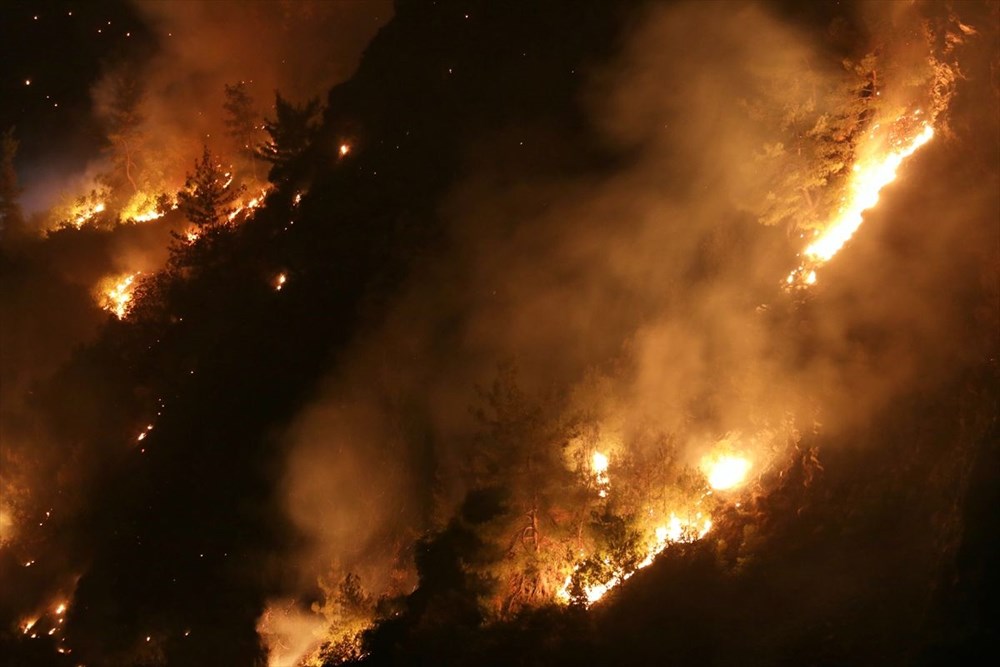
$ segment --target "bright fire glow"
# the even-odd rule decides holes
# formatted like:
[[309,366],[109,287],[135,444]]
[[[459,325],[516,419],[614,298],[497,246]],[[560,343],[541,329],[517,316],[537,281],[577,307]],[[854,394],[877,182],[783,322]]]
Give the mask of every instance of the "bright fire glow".
[[592,455],[591,466],[596,483],[600,487],[598,493],[599,497],[603,498],[607,497],[610,480],[607,473],[609,462],[608,456],[596,450]]
[[607,455],[597,451],[595,451],[592,457],[591,466],[598,483],[608,483],[608,478],[607,473],[609,462]]
[[339,156],[344,157],[350,153],[351,149],[350,145],[346,143],[342,143],[339,147]]
[[101,202],[90,206],[85,205],[74,208],[72,213],[74,225],[79,228],[99,214],[105,211],[106,207],[105,203]]
[[148,222],[162,217],[164,214],[158,211],[155,208],[147,210],[129,218],[130,219],[136,222]]
[[878,203],[880,192],[884,187],[896,179],[898,170],[901,164],[934,136],[934,130],[929,124],[925,124],[922,131],[911,140],[883,157],[866,163],[855,165],[845,205],[819,238],[805,249],[806,256],[816,261],[825,262],[830,260],[852,236],[862,223],[864,212],[872,208]]
[[869,140],[876,145],[888,142],[889,152],[876,152],[871,158],[859,160],[853,167],[843,204],[834,217],[812,243],[804,250],[804,262],[786,277],[786,285],[812,286],[817,282],[816,267],[832,259],[851,238],[863,222],[864,213],[877,205],[882,189],[897,178],[898,171],[903,162],[933,138],[934,130],[930,123],[923,122],[919,125],[920,131],[905,139],[896,138],[902,128],[922,115],[919,110],[910,116],[901,119],[882,132],[890,138],[884,139],[879,136],[880,125],[876,125],[869,135]]
[[106,278],[102,281],[99,293],[99,299],[101,307],[114,315],[119,319],[123,319],[127,314],[131,305],[136,280],[142,272],[135,272]]
[[[659,554],[672,544],[692,543],[705,537],[710,531],[713,524],[711,519],[703,517],[702,513],[698,512],[694,516],[683,519],[672,512],[667,523],[656,527],[654,531],[654,540],[648,544],[645,558],[636,565],[634,570],[614,572],[608,580],[584,586],[583,592],[588,607],[603,598],[607,592],[630,578],[635,572],[651,565]],[[557,598],[566,603],[570,600],[569,590],[572,584],[572,573],[566,579],[562,587],[557,593]]]
[[246,214],[247,216],[261,205],[269,191],[270,187],[266,187],[261,189],[258,195],[246,201],[242,201],[236,205],[235,209],[228,215],[228,221],[233,222],[236,218],[242,214]]
[[274,281],[274,286],[276,291],[281,291],[283,287],[287,281],[287,277],[285,273],[281,273],[277,275]]
[[[139,192],[133,196],[120,212],[119,218],[123,221],[129,221],[137,223],[147,222],[158,219],[164,216],[165,212],[161,210],[156,197],[144,192]],[[178,205],[176,201],[169,197],[170,209],[176,209]],[[162,194],[159,198],[163,198]]]
[[733,455],[723,455],[715,457],[707,457],[702,463],[702,469],[706,476],[711,487],[716,490],[726,490],[734,488],[743,484],[751,467],[751,462],[744,457]]

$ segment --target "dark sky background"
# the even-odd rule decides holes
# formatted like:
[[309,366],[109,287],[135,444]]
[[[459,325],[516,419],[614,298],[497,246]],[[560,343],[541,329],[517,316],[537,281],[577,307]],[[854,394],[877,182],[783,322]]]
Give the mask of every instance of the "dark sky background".
[[[18,160],[22,181],[29,188],[36,179],[60,173],[68,174],[81,170],[100,148],[103,140],[101,129],[93,113],[92,89],[105,63],[124,58],[135,58],[155,47],[154,36],[130,3],[117,0],[101,3],[49,1],[32,2],[16,0],[4,4],[1,24],[2,78],[0,82],[0,128],[15,127],[20,144]],[[33,209],[42,204],[29,196],[26,206]]]
[[276,88],[293,100],[322,95],[327,87],[351,74],[368,39],[393,14],[389,0],[320,3],[298,2],[213,2],[169,3],[114,0],[108,2],[20,1],[5,3],[2,9],[2,67],[0,128],[15,127],[20,146],[17,163],[25,193],[21,203],[30,214],[53,204],[66,190],[82,190],[104,144],[96,86],[103,76],[124,64],[142,70],[147,88],[146,119],[163,143],[156,149],[165,153],[180,143],[187,162],[193,160],[202,138],[221,133],[219,122],[223,84],[248,81],[258,110],[269,110]]

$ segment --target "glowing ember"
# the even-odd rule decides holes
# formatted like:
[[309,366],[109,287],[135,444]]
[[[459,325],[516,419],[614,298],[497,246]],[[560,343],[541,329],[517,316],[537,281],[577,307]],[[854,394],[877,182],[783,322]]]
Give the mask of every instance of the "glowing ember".
[[339,156],[344,157],[350,153],[351,149],[350,145],[346,143],[342,143],[339,147]]
[[745,458],[733,455],[724,455],[712,458],[706,458],[702,463],[702,469],[705,473],[709,484],[714,490],[726,490],[734,488],[744,483],[751,466],[751,462]]
[[285,273],[281,273],[274,279],[274,286],[276,291],[280,291],[283,287],[287,281],[287,277]]
[[66,603],[59,603],[56,608],[55,610],[55,614],[57,615],[61,615],[66,612],[67,607]]
[[128,313],[133,297],[135,282],[141,272],[134,272],[115,277],[107,278],[103,281],[100,291],[100,304],[102,308],[113,314],[119,319],[123,319]]

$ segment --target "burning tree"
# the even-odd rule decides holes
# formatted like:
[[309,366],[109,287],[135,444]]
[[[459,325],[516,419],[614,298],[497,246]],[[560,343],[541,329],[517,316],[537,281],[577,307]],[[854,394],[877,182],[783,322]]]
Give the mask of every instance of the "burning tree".
[[752,120],[760,124],[770,139],[758,151],[751,166],[755,169],[784,165],[774,173],[765,198],[753,206],[760,222],[766,225],[787,223],[793,227],[812,228],[835,206],[838,198],[838,188],[830,186],[846,176],[859,140],[867,128],[878,103],[877,57],[870,54],[856,62],[845,60],[843,74],[831,83],[823,74],[811,68],[804,68],[791,82],[785,76],[760,81],[763,98],[740,99],[740,103]]
[[337,665],[355,660],[362,656],[361,643],[361,635],[371,624],[375,615],[376,600],[362,587],[360,576],[349,572],[343,579],[333,578],[321,578],[319,583],[325,594],[324,604],[314,603],[312,608],[313,612],[322,614],[329,626],[327,639],[319,649],[319,656],[324,665]]
[[178,206],[188,219],[200,228],[212,228],[225,221],[235,209],[234,204],[244,188],[233,186],[233,176],[224,170],[206,144],[201,160],[196,160],[194,173],[187,176],[184,189],[177,194]]

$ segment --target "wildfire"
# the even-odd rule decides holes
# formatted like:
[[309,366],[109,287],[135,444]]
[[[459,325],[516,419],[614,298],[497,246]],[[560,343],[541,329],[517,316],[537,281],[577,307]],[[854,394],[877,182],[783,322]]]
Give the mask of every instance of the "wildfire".
[[170,210],[176,209],[178,205],[174,199],[165,195],[153,196],[145,192],[139,192],[131,198],[121,211],[119,216],[122,221],[130,221],[136,223],[143,223],[158,219],[166,214],[165,206],[168,202]]
[[711,520],[703,517],[702,513],[698,512],[694,516],[682,519],[672,512],[666,525],[657,527],[654,533],[656,537],[658,548],[653,555],[657,554],[670,543],[690,543],[701,539],[707,535],[713,524]]
[[258,195],[244,202],[239,203],[233,211],[228,216],[228,221],[233,222],[236,218],[242,214],[249,215],[249,213],[258,208],[263,202],[270,189],[269,186],[261,189]]
[[160,212],[155,209],[151,209],[128,218],[138,223],[147,222],[163,217],[164,213]]
[[715,490],[728,490],[739,486],[743,484],[751,467],[751,462],[744,457],[726,454],[712,457],[706,457],[702,462],[701,467],[707,478],[710,487]]
[[785,283],[791,286],[796,284],[813,285],[817,280],[815,268],[833,258],[861,226],[864,214],[878,203],[882,189],[897,178],[898,171],[903,162],[934,137],[934,129],[929,123],[923,122],[918,133],[907,139],[896,138],[901,128],[920,116],[918,111],[911,117],[898,120],[887,132],[888,139],[879,135],[880,128],[877,124],[869,135],[869,140],[877,145],[888,144],[890,151],[856,163],[853,167],[844,203],[835,216],[825,227],[823,232],[804,250],[805,261],[788,275]]
[[[583,586],[583,593],[588,607],[603,598],[610,590],[631,578],[634,573],[651,565],[657,556],[672,544],[692,543],[705,537],[710,531],[713,524],[711,519],[704,517],[700,511],[692,517],[682,519],[672,512],[667,523],[656,527],[653,533],[653,540],[647,543],[645,557],[632,570],[626,571],[621,570],[613,572],[606,580]],[[557,593],[557,598],[567,603],[571,598],[569,592],[574,576],[580,568],[578,564],[573,573],[566,578],[562,587]],[[610,565],[609,561],[605,560],[604,565]]]
[[863,221],[863,213],[878,204],[881,189],[896,179],[898,169],[904,160],[909,157],[933,137],[934,131],[930,124],[925,124],[923,130],[911,140],[883,158],[864,165],[855,165],[848,201],[846,205],[822,235],[805,250],[806,256],[819,261],[829,261],[851,237]]
[[135,282],[141,272],[134,272],[104,279],[101,284],[99,301],[102,308],[113,314],[119,319],[123,319],[128,313],[133,297]]
[[606,497],[607,493],[607,488],[610,484],[610,480],[607,473],[609,462],[608,456],[596,450],[592,457],[591,466],[596,483],[600,487],[599,492],[600,497]]
[[602,476],[606,479],[606,472],[608,468],[609,461],[607,456],[601,452],[595,451],[592,457],[592,468],[595,474],[598,478],[599,482]]
[[104,202],[100,202],[92,205],[85,205],[74,208],[72,215],[74,216],[73,223],[78,229],[99,214],[106,210],[106,206]]
[[[63,629],[69,604],[68,599],[56,600],[49,606],[31,616],[21,620],[18,627],[23,635],[31,639],[37,639],[48,636],[61,643],[66,641],[66,636],[60,636]],[[54,646],[59,654],[68,654],[73,651],[64,644]]]
[[[713,446],[713,450],[701,460],[700,467],[711,489],[676,503],[668,514],[651,508],[637,527],[645,532],[644,542],[639,543],[638,562],[620,561],[614,556],[582,551],[555,597],[565,603],[575,600],[589,606],[601,599],[612,589],[628,580],[637,571],[650,566],[659,555],[672,545],[694,543],[706,537],[713,528],[712,508],[729,501],[724,498],[707,501],[714,491],[734,490],[746,483],[750,471],[753,467],[752,459],[741,451],[748,446],[738,433],[730,433]],[[612,490],[608,473],[610,461],[609,455],[601,451],[591,451],[588,472],[596,485],[600,499],[607,498]],[[757,435],[748,440],[756,443]],[[737,447],[737,442],[745,443]]]

